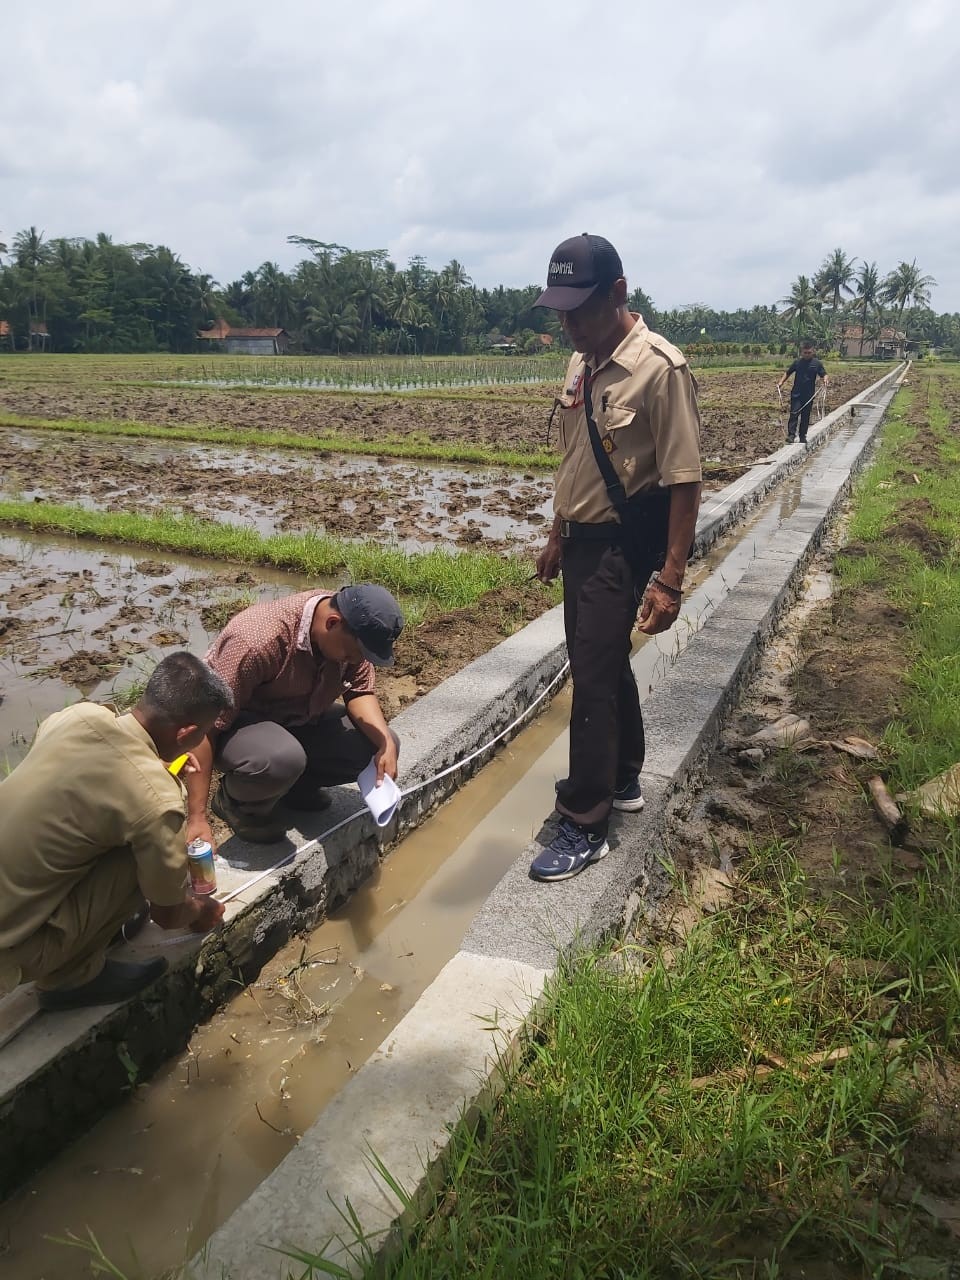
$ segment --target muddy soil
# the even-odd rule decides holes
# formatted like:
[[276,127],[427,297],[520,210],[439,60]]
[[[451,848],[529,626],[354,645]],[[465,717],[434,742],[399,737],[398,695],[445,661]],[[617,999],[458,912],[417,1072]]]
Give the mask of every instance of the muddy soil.
[[[723,735],[699,794],[688,798],[678,818],[672,852],[683,872],[703,864],[717,866],[718,851],[734,867],[750,848],[777,840],[788,841],[803,870],[811,897],[828,901],[839,916],[854,909],[848,896],[855,885],[871,893],[886,892],[877,874],[880,867],[906,880],[924,867],[923,854],[937,849],[944,833],[935,823],[916,824],[902,844],[892,845],[870,802],[866,781],[882,770],[882,761],[857,759],[829,745],[851,734],[876,744],[891,721],[897,718],[906,694],[904,675],[911,658],[906,616],[875,587],[863,586],[794,612]],[[948,1258],[960,1254],[960,1064],[942,1056],[918,1068],[921,1097],[918,1119],[901,1171],[890,1171],[894,1182],[877,1191],[900,1204],[913,1200],[924,1208]],[[750,735],[789,711],[811,722],[812,740],[804,747],[770,754],[762,761],[742,753],[751,747]],[[895,560],[904,546],[921,547],[932,562],[944,552],[940,538],[919,535],[906,503],[883,538],[870,549]],[[865,1273],[837,1264],[836,1258],[805,1258],[802,1267],[785,1264],[784,1277],[829,1275],[848,1280]],[[918,460],[935,452],[917,396],[912,419],[919,434],[911,449]],[[909,1007],[890,1031],[892,1036],[911,1034]],[[820,558],[821,580],[827,584],[836,549]],[[863,554],[863,548],[851,543],[839,551],[845,556]],[[764,1257],[763,1239],[750,1243]],[[952,408],[960,420],[960,395]]]
[[508,471],[502,468],[423,465],[393,459],[342,455],[298,456],[288,451],[255,451],[121,438],[114,440],[7,429],[0,432],[0,496],[72,503],[107,511],[166,512],[249,525],[264,533],[309,531],[350,538],[381,536],[413,550],[440,545],[514,551],[539,545],[552,516],[552,480],[546,473]]
[[[0,537],[0,758],[14,764],[25,751],[39,719],[82,695],[104,701],[143,681],[157,660],[171,650],[187,647],[200,654],[234,613],[256,601],[316,586],[336,587],[337,582],[317,583],[302,577],[258,568],[252,571],[201,560],[167,559],[104,552],[97,544],[42,537]],[[407,627],[397,644],[397,665],[377,676],[381,700],[388,717],[551,606],[554,596],[537,583],[492,594],[470,608],[428,618],[418,627]]]
[[[547,445],[547,424],[556,388],[550,383],[521,388],[497,388],[453,397],[305,392],[232,391],[117,385],[102,381],[92,384],[0,384],[0,412],[63,419],[136,421],[162,425],[196,424],[246,430],[272,430],[312,436],[340,435],[368,440],[415,437],[433,442],[470,442],[506,449],[540,449]],[[776,392],[777,370],[771,367],[730,372],[705,370],[697,373],[703,422],[702,449],[704,460],[733,465],[753,461],[780,444],[784,423]],[[877,379],[876,367],[860,367],[832,373],[828,406],[836,406]]]

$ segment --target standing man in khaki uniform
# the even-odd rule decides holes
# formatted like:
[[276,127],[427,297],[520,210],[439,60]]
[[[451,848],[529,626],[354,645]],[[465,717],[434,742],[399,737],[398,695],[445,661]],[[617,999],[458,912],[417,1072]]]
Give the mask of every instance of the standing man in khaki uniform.
[[0,785],[0,996],[19,981],[35,980],[43,1009],[65,1009],[120,1001],[150,983],[167,968],[162,956],[141,965],[106,957],[111,940],[132,917],[143,918],[146,902],[160,927],[206,932],[224,916],[222,903],[190,896],[186,853],[184,793],[166,764],[197,746],[220,714],[233,705],[229,689],[202,661],[186,651],[168,655],[155,668],[137,705],[125,715],[91,702],[80,702],[43,720],[28,755]]
[[564,241],[551,256],[547,287],[534,304],[555,309],[574,350],[557,404],[561,417],[560,440],[564,454],[555,480],[555,517],[547,544],[537,559],[537,575],[546,583],[563,573],[565,630],[573,684],[569,776],[558,783],[556,807],[562,818],[556,835],[531,863],[530,876],[544,881],[570,878],[609,852],[606,836],[611,808],[634,813],[644,806],[639,781],[645,747],[639,695],[629,660],[633,625],[649,636],[668,629],[678,619],[687,560],[695,530],[701,489],[700,422],[694,379],[680,350],[649,330],[640,315],[627,310],[627,286],[619,254],[606,238],[585,234]]

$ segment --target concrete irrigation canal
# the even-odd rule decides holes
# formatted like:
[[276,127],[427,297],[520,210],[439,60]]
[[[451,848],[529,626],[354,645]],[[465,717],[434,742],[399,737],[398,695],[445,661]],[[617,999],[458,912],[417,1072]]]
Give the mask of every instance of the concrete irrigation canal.
[[[122,1006],[36,1018],[0,1052],[0,1178],[9,1198],[0,1209],[0,1234],[10,1275],[58,1280],[79,1273],[74,1251],[40,1241],[43,1234],[92,1231],[121,1270],[138,1254],[147,1275],[192,1258],[189,1275],[246,1280],[282,1276],[285,1264],[264,1246],[316,1247],[342,1231],[341,1209],[348,1198],[368,1234],[384,1233],[400,1207],[371,1164],[372,1151],[407,1189],[415,1189],[464,1110],[485,1090],[494,1065],[537,1002],[561,952],[619,929],[665,893],[664,853],[671,799],[694,777],[779,619],[801,588],[806,567],[869,448],[903,372],[901,367],[828,416],[811,435],[811,448],[783,447],[704,503],[682,624],[638,648],[634,658],[648,732],[644,813],[615,824],[613,854],[576,880],[544,886],[526,878],[533,839],[552,808],[553,784],[566,764],[565,656],[560,610],[554,608],[394,718],[403,746],[405,801],[390,827],[378,834],[353,789],[341,788],[332,809],[280,845],[252,847],[230,839],[221,848],[228,919],[223,930],[200,943],[149,933],[132,948],[141,953],[163,947],[172,969],[143,999]],[[112,1106],[80,1142],[65,1146]]]

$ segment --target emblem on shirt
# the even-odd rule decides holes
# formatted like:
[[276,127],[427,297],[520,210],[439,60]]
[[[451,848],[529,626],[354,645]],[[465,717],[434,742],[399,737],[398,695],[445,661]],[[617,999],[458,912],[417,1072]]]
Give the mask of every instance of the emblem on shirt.
[[583,379],[583,372],[576,374],[566,392],[567,396],[575,397],[581,386]]
[[615,452],[617,447],[611,434],[609,432],[600,440],[605,453],[609,455]]

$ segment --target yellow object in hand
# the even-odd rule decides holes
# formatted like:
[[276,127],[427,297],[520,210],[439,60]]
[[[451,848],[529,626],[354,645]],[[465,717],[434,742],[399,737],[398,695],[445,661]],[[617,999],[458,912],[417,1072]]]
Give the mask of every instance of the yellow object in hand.
[[178,776],[181,770],[188,760],[190,756],[186,753],[179,756],[167,766],[168,771],[174,776]]

